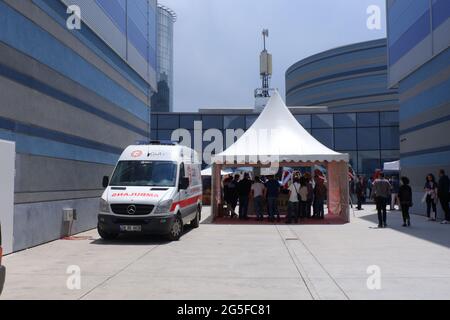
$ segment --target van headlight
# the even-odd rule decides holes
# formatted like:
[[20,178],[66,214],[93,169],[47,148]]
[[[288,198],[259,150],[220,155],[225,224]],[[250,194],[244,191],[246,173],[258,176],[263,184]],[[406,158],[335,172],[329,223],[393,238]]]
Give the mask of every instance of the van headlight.
[[110,213],[110,210],[108,202],[101,198],[100,200],[100,204],[99,206],[100,212]]
[[171,207],[173,203],[173,200],[165,200],[167,201],[163,201],[158,204],[154,212],[154,214],[165,214],[170,212]]

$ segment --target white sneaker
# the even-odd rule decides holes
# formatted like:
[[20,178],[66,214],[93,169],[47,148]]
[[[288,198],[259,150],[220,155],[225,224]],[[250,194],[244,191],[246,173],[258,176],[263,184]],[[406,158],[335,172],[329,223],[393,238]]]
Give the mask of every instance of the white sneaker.
[[440,223],[443,224],[448,224],[450,223],[446,220],[444,220]]

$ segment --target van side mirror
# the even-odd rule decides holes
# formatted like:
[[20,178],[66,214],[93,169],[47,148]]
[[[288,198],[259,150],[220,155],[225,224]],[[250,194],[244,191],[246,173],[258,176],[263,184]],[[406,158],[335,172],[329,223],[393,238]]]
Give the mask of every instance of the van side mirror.
[[184,177],[180,179],[179,189],[182,190],[187,190],[189,186],[189,178],[185,177]]
[[104,176],[103,179],[102,184],[103,188],[107,188],[109,184],[109,178],[108,176]]

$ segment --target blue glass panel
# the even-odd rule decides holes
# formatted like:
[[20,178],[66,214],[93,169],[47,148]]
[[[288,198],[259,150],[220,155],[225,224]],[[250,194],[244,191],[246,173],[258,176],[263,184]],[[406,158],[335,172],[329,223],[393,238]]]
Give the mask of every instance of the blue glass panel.
[[311,115],[295,115],[295,117],[300,124],[306,129],[310,129],[311,127]]
[[334,114],[334,125],[336,128],[343,127],[356,127],[356,114],[354,113],[345,113],[341,114]]
[[224,124],[223,128],[226,129],[245,129],[246,122],[245,120],[245,116],[241,115],[225,115],[224,118]]
[[96,2],[102,9],[111,19],[114,23],[125,36],[126,34],[126,13],[124,8],[125,2],[124,0],[119,1],[117,0],[96,0]]
[[381,112],[380,115],[380,125],[383,126],[398,126],[399,124],[399,112],[395,111],[391,112]]
[[358,149],[361,150],[376,150],[380,149],[380,129],[378,128],[358,128]]
[[333,130],[331,129],[313,129],[312,132],[312,134],[316,139],[329,148],[333,149],[334,147]]
[[179,123],[179,115],[158,115],[158,129],[176,129],[180,128]]
[[399,129],[398,127],[382,127],[381,130],[381,148],[384,149],[399,149],[400,145],[399,140],[400,140]]
[[203,125],[203,129],[223,129],[223,116],[217,115],[203,115],[202,118]]
[[357,148],[357,141],[356,128],[343,128],[339,129],[335,129],[334,134],[335,132],[335,149],[338,150],[356,150]]
[[312,115],[312,128],[332,128],[333,126],[333,115],[331,114],[319,114],[317,115]]
[[379,118],[379,113],[375,112],[373,113],[358,113],[357,116],[357,123],[358,127],[378,127],[380,123]]
[[358,172],[366,175],[369,176],[373,175],[375,171],[376,170],[381,168],[380,156],[380,152],[378,151],[362,151],[358,152]]
[[180,117],[180,128],[189,129],[194,129],[194,122],[197,121],[201,121],[201,116],[199,115],[189,115],[181,114]]

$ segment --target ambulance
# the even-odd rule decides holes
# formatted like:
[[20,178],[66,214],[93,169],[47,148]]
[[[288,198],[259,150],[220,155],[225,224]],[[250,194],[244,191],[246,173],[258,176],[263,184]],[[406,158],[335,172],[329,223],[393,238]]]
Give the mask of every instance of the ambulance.
[[189,225],[194,228],[198,228],[201,219],[202,199],[201,163],[197,153],[192,149],[170,142],[153,141],[148,143],[134,145],[127,147],[120,157],[111,177],[103,177],[103,187],[106,188],[100,200],[100,212],[98,216],[98,233],[103,239],[112,240],[116,238],[121,234],[146,234],[163,235],[173,242],[179,240],[183,233],[184,226]]

